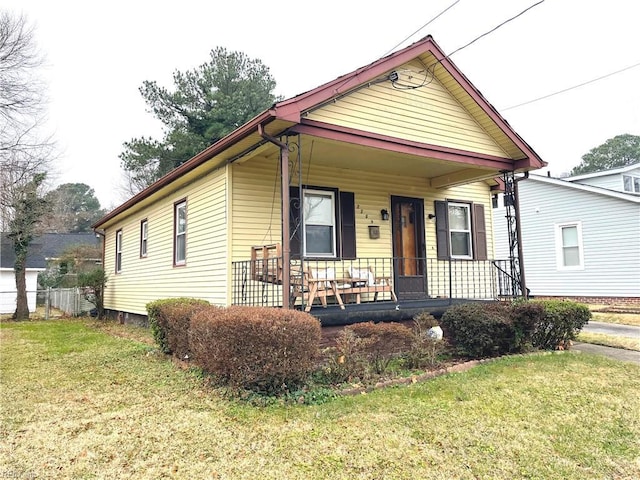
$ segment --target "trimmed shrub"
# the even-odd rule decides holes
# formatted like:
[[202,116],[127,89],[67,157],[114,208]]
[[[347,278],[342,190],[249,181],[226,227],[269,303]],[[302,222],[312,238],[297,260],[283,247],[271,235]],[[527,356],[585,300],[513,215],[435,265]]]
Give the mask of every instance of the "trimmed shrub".
[[541,305],[544,309],[544,316],[539,319],[532,337],[532,342],[534,346],[538,348],[551,350],[568,348],[571,342],[575,339],[582,328],[591,318],[591,313],[587,306],[572,301],[552,300],[537,300],[530,302]]
[[437,339],[430,336],[429,331],[432,327],[438,326],[438,322],[432,315],[427,312],[423,312],[413,317],[413,326],[411,333],[410,345],[405,357],[408,367],[413,368],[434,367],[437,363],[438,355],[442,353],[447,345],[444,339]]
[[518,301],[512,304],[511,317],[513,322],[515,339],[514,343],[517,349],[521,351],[528,351],[534,349],[535,347],[533,338],[538,327],[545,317],[545,308],[541,303],[528,301]]
[[452,306],[443,315],[440,322],[446,337],[458,349],[463,353],[473,358],[479,358],[499,355],[516,350],[515,332],[511,316],[511,309],[510,304],[499,302],[488,302],[486,303],[469,303]]
[[226,308],[207,308],[198,310],[190,321],[189,344],[194,362],[207,372],[215,376],[221,383],[265,393],[282,393],[293,389],[302,383],[315,368],[321,336],[320,322],[309,314],[304,312],[263,307],[251,307],[234,306]]
[[411,342],[411,330],[407,327],[397,322],[381,323],[365,322],[347,326],[344,330],[349,330],[365,341],[361,344],[364,352],[376,374],[381,374],[386,370],[391,360],[400,356],[406,351]]
[[163,353],[172,354],[176,357],[182,359],[189,356],[189,352],[188,333],[190,324],[190,320],[195,311],[206,306],[210,306],[209,302],[200,299],[188,298],[172,298],[168,299],[163,299],[150,302],[146,305],[150,326],[154,339]]

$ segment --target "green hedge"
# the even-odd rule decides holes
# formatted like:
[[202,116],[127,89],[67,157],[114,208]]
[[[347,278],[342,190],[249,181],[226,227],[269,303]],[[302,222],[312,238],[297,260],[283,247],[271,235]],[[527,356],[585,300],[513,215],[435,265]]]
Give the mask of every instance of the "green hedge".
[[552,300],[538,300],[531,302],[543,306],[544,310],[544,314],[538,319],[535,331],[533,335],[532,342],[534,346],[543,349],[547,349],[568,348],[571,341],[575,340],[580,331],[588,322],[591,318],[591,312],[587,306],[572,301]]
[[489,302],[485,303],[469,303],[451,306],[443,315],[440,322],[444,332],[451,344],[464,354],[474,358],[478,358],[499,355],[510,352],[516,349],[515,340],[515,331],[511,317],[510,304],[502,302]]
[[476,358],[526,351],[534,348],[552,350],[560,348],[567,348],[591,317],[591,313],[585,305],[569,301],[553,301],[524,301],[511,303],[503,302],[470,303],[453,306],[447,310],[441,319],[441,325],[449,341],[463,353],[471,357]]

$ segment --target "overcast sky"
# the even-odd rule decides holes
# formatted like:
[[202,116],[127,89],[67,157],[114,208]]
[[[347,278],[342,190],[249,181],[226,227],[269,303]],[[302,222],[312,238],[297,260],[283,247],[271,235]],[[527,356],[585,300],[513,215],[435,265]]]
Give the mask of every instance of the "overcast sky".
[[[142,135],[161,136],[161,125],[149,114],[138,90],[144,80],[152,80],[171,88],[173,71],[194,69],[209,59],[209,51],[218,46],[243,52],[264,62],[277,82],[276,93],[288,98],[340,76],[431,34],[446,54],[450,53],[539,0],[460,0],[436,21],[406,39],[455,0],[403,0],[396,2],[333,0],[292,2],[236,1],[222,2],[185,0],[169,2],[138,0],[98,2],[35,0],[4,0],[1,7],[25,16],[36,27],[36,41],[47,62],[42,74],[48,85],[48,127],[61,147],[56,183],[81,182],[93,187],[103,207],[115,207],[124,200],[119,156],[123,142]],[[508,108],[597,78],[640,63],[640,2],[633,0],[548,0],[451,57],[455,64],[545,161],[556,177],[579,163],[582,155],[612,137],[625,133],[640,135],[640,66],[546,99],[515,108]]]

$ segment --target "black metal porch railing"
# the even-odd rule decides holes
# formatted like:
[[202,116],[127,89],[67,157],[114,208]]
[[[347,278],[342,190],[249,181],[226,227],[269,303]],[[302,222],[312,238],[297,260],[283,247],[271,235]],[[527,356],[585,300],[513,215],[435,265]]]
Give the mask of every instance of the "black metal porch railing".
[[[509,260],[495,260],[477,261],[452,259],[444,260],[425,258],[362,258],[351,260],[292,260],[291,265],[291,284],[306,289],[304,278],[335,280],[339,289],[348,292],[351,285],[373,285],[390,283],[399,300],[428,298],[482,300],[512,298],[516,296],[510,274]],[[271,257],[264,259],[237,261],[232,263],[232,305],[282,307],[282,257]],[[392,301],[392,296],[388,288],[374,295],[375,287],[369,295],[358,295],[358,301]],[[402,282],[404,278],[422,279],[422,283],[413,281],[412,285],[418,285],[419,292],[414,291],[412,297],[403,297]],[[290,304],[305,307],[305,295],[295,296],[292,291]],[[348,303],[354,301],[351,295],[344,295],[343,302]],[[408,272],[406,265],[412,266]],[[303,278],[303,271],[308,275]]]

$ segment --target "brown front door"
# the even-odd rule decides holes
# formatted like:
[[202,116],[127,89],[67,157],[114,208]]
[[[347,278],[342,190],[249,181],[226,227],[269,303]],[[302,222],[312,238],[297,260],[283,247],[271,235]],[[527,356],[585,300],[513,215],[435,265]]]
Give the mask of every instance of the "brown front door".
[[427,298],[425,259],[426,253],[425,240],[424,207],[423,199],[392,196],[391,200],[392,212],[392,223],[394,266],[394,285],[399,300],[406,300]]

